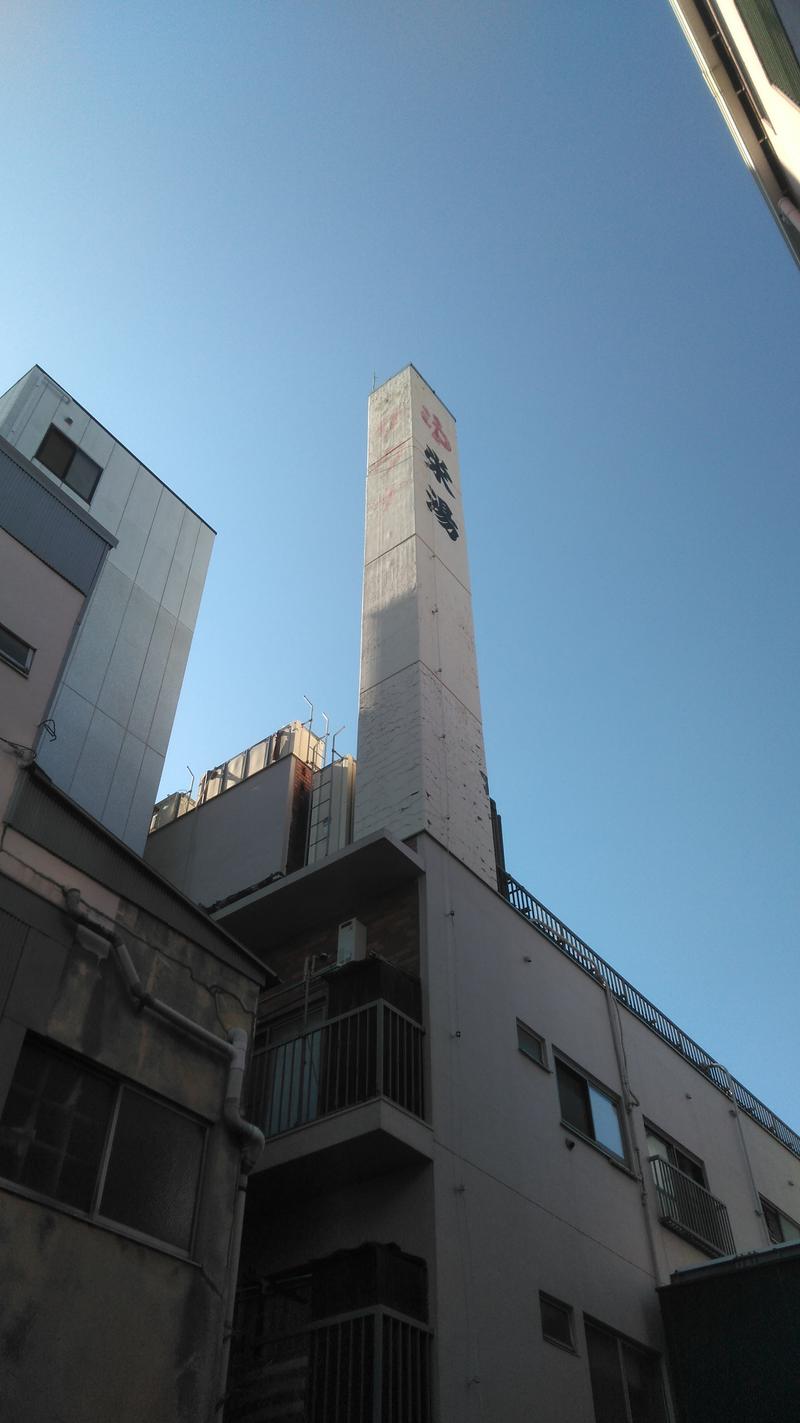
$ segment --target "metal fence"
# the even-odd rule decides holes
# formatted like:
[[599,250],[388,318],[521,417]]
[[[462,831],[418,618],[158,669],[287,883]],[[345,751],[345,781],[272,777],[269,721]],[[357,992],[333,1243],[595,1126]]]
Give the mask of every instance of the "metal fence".
[[420,1118],[424,1115],[422,1027],[382,999],[322,1023],[288,1041],[256,1050],[252,1062],[251,1113],[269,1138],[378,1097],[385,1097]]
[[310,1324],[302,1333],[285,1334],[250,1343],[245,1350],[235,1340],[224,1417],[226,1423],[333,1423],[430,1423],[430,1330],[418,1322],[382,1307]]
[[616,998],[651,1030],[689,1062],[728,1096],[732,1095],[738,1107],[772,1135],[796,1157],[800,1158],[800,1136],[716,1062],[696,1043],[540,902],[534,895],[511,876],[507,874],[505,897],[513,907],[585,971],[597,979],[605,980]]
[[736,1253],[726,1206],[694,1179],[661,1157],[653,1155],[650,1160],[658,1195],[659,1213],[661,1221],[714,1255],[727,1255]]

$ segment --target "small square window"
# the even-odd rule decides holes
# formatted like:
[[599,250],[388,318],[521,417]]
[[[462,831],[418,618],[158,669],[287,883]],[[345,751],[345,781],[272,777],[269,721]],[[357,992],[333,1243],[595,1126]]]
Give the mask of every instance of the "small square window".
[[539,1294],[543,1339],[575,1352],[573,1321],[573,1312],[570,1306],[541,1292]]
[[544,1039],[519,1020],[517,1020],[517,1039],[519,1051],[542,1067],[547,1067]]
[[51,424],[36,453],[36,459],[87,503],[90,503],[102,471],[101,466],[91,459],[56,427]]
[[35,458],[61,480],[65,478],[71,461],[77,449],[76,445],[56,427],[51,425],[45,435],[37,451]]
[[30,669],[34,655],[34,649],[4,626],[0,624],[0,658],[22,674],[27,675]]

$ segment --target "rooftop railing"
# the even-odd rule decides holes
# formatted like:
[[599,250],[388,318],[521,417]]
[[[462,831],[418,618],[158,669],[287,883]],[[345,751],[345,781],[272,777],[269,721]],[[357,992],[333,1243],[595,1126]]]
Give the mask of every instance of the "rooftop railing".
[[726,1206],[698,1182],[662,1157],[652,1156],[650,1160],[658,1196],[659,1217],[664,1224],[713,1255],[728,1255],[736,1253]]
[[423,1028],[383,999],[330,1019],[288,1041],[254,1051],[250,1110],[268,1139],[378,1097],[384,1097],[421,1119],[424,1109],[422,1044]]
[[505,875],[505,897],[512,906],[588,974],[607,983],[615,997],[652,1031],[689,1062],[726,1095],[733,1098],[738,1107],[772,1135],[796,1157],[800,1158],[800,1136],[735,1079],[695,1042],[549,910],[528,890],[510,875]]

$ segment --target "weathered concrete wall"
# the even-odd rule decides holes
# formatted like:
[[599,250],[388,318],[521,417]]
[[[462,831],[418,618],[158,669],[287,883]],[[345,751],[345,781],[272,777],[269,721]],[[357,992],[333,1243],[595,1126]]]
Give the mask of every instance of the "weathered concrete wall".
[[173,1423],[213,1423],[218,1397],[223,1298],[241,1148],[222,1120],[228,1060],[146,1011],[137,1013],[104,940],[78,933],[64,912],[60,884],[77,884],[88,907],[119,928],[146,989],[221,1039],[232,1026],[251,1031],[258,990],[257,971],[243,959],[241,969],[232,966],[230,948],[219,958],[133,904],[120,900],[11,831],[2,866],[15,878],[0,877],[0,899],[5,947],[0,979],[0,1113],[28,1033],[78,1055],[77,1061],[107,1071],[110,1081],[130,1084],[187,1113],[205,1130],[205,1153],[200,1172],[193,1240],[189,1255],[99,1216],[78,1211],[1,1179],[0,1267],[5,1284],[0,1336],[0,1391],[7,1416],[20,1423],[59,1418],[65,1423],[133,1422],[146,1417]]
[[219,1300],[199,1270],[144,1246],[3,1191],[0,1236],[4,1286],[3,1326],[0,1335],[0,1388],[6,1417],[20,1423],[59,1419],[63,1423],[99,1423],[103,1420],[161,1420],[165,1423],[213,1419],[213,1394],[206,1361],[218,1357]]
[[412,366],[407,368],[370,396],[366,528],[360,698],[354,839],[386,827],[402,839],[426,830],[493,886],[496,876],[486,775],[462,499],[454,418]]

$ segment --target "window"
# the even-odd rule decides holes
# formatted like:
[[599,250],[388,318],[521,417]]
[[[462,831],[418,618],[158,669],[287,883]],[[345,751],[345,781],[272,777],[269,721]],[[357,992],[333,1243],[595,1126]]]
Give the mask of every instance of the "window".
[[762,1197],[761,1204],[770,1239],[773,1243],[777,1244],[800,1240],[800,1226]]
[[4,626],[0,624],[0,658],[21,673],[27,676],[33,660],[35,650]]
[[102,471],[102,467],[92,460],[55,426],[51,424],[35,455],[36,459],[87,503],[91,501]]
[[0,1122],[0,1176],[31,1191],[60,1202],[94,1219],[112,1221],[187,1252],[191,1246],[205,1139],[204,1125],[164,1102],[30,1036],[24,1042]]
[[596,1423],[667,1423],[659,1356],[586,1318],[585,1329],[595,1416]]
[[543,1339],[575,1352],[573,1324],[573,1312],[571,1307],[541,1292],[539,1294]]
[[701,1160],[691,1155],[673,1140],[646,1123],[648,1154],[656,1191],[660,1221],[710,1255],[733,1254],[734,1245],[726,1206],[708,1191],[705,1169]]
[[544,1039],[517,1019],[517,1039],[519,1051],[542,1067],[547,1067]]
[[649,1157],[657,1157],[669,1163],[701,1186],[708,1187],[704,1166],[701,1160],[692,1156],[671,1139],[656,1131],[646,1123],[646,1137]]
[[580,1135],[624,1161],[625,1153],[621,1129],[618,1100],[588,1077],[559,1058],[556,1062],[556,1070],[562,1118],[564,1122]]

